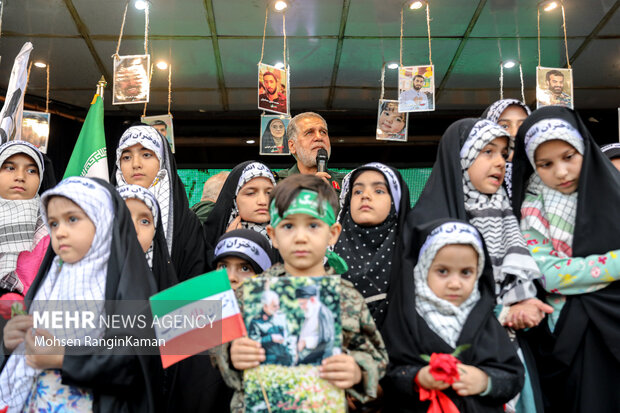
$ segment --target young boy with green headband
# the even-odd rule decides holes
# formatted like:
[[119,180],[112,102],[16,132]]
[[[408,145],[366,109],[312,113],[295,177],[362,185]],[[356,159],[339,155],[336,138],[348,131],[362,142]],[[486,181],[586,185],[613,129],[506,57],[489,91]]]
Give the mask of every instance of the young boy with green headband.
[[[336,221],[337,196],[331,187],[316,176],[299,174],[287,178],[279,183],[271,195],[270,212],[271,220],[267,230],[274,247],[278,248],[284,262],[276,264],[263,273],[264,277],[297,276],[321,276],[338,274],[347,271],[346,262],[327,247],[336,243],[342,228]],[[342,353],[323,359],[319,376],[341,389],[345,389],[350,404],[362,404],[377,398],[378,381],[384,375],[388,360],[385,346],[362,296],[349,281],[341,279],[340,289],[341,317],[343,340]],[[265,351],[258,342],[244,337],[233,341],[230,347],[230,360],[226,363],[218,362],[227,383],[236,382],[240,383],[241,371],[258,366],[265,358]],[[243,398],[240,385],[231,404],[232,411],[244,411]],[[326,255],[328,266],[323,265]],[[237,375],[238,381],[230,376]]]

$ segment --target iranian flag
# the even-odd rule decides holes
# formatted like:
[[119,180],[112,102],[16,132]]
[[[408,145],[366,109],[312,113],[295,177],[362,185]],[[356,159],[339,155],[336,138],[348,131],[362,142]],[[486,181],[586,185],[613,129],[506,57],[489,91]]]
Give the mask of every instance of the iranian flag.
[[150,302],[153,318],[153,324],[157,339],[163,342],[159,345],[163,368],[166,368],[184,359],[216,346],[246,335],[246,329],[234,292],[231,287],[226,270],[220,269],[188,280],[165,290],[151,297]]
[[97,93],[94,97],[81,130],[64,174],[63,179],[72,176],[81,176],[99,178],[109,182],[106,145],[103,116],[104,118],[104,111],[102,98]]

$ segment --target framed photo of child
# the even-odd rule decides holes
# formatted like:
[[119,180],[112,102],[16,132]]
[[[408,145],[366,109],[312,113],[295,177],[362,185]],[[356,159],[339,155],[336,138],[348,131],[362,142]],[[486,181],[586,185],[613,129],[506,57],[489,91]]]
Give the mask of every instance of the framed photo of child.
[[384,140],[399,141],[403,142],[407,141],[408,131],[408,113],[398,112],[399,104],[397,100],[382,100],[379,101],[376,134],[376,140]]
[[288,70],[282,69],[262,63],[258,65],[258,108],[270,112],[286,115],[290,115],[288,94],[289,86],[289,74]]
[[574,109],[573,94],[573,86],[572,69],[539,67],[536,69],[536,90],[537,108],[552,105],[556,105],[568,107]]
[[167,139],[173,153],[175,153],[174,133],[172,115],[167,113],[166,115],[146,116],[141,116],[141,121],[146,124],[152,126],[156,129]]
[[47,153],[50,128],[50,113],[23,110],[22,122],[21,139],[34,145],[43,153]]
[[322,360],[341,352],[342,340],[342,327],[340,319],[340,277],[334,276],[318,277],[259,277],[246,280],[244,284],[244,304],[243,315],[250,339],[260,342],[265,351],[265,361],[255,368],[244,370],[244,393],[246,408],[250,411],[269,403],[272,412],[297,411],[316,411],[313,406],[320,406],[326,411],[343,411],[345,404],[344,392],[319,376],[319,370]]
[[128,56],[122,56],[114,59],[113,105],[145,103],[149,101],[150,86],[149,82],[150,60],[150,55],[132,55]]
[[435,111],[435,103],[434,65],[424,65],[422,66],[403,66],[399,67],[398,87],[399,92],[399,112],[412,112]]
[[289,151],[287,135],[287,129],[291,118],[289,116],[279,115],[266,115],[261,115],[260,148],[260,155],[289,155]]

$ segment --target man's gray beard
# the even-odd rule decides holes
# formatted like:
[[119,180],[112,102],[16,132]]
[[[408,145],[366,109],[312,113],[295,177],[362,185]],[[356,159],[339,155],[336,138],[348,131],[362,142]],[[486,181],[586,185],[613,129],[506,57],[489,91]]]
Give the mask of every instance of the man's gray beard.
[[306,168],[313,168],[317,166],[316,159],[310,154],[308,154],[304,151],[297,151],[297,157]]

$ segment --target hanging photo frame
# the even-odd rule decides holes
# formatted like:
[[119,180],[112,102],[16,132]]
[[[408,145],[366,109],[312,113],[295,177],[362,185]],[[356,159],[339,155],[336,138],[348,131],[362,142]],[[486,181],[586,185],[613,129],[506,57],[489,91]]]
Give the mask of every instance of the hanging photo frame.
[[537,108],[551,105],[564,106],[573,109],[573,86],[572,69],[560,68],[551,68],[538,66],[536,71],[537,75],[536,77],[537,81],[536,92]]
[[403,66],[399,67],[398,87],[399,93],[399,112],[414,112],[435,111],[435,105],[434,65],[424,65],[420,66]]
[[279,115],[269,115],[263,114],[261,117],[260,144],[260,155],[290,155],[288,144],[287,133],[289,123],[291,118],[289,116]]
[[160,134],[166,138],[170,146],[173,153],[175,153],[174,133],[172,115],[170,114],[164,114],[166,115],[146,116],[141,116],[141,122],[154,127]]
[[143,55],[139,55],[119,56],[114,58],[113,105],[147,103],[149,100],[150,87],[149,83],[150,55],[147,54]]
[[24,110],[22,119],[21,140],[26,141],[34,145],[43,153],[47,153],[50,128],[50,113]]
[[398,111],[399,105],[398,100],[392,100],[380,99],[378,106],[378,112],[376,132],[376,140],[384,140],[406,142],[408,135],[408,113]]
[[279,114],[286,115],[290,115],[288,94],[289,86],[289,71],[265,64],[259,62],[258,69],[258,108],[267,111]]

